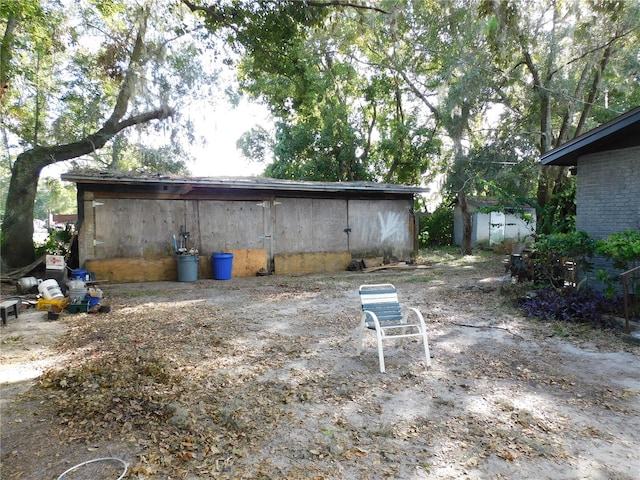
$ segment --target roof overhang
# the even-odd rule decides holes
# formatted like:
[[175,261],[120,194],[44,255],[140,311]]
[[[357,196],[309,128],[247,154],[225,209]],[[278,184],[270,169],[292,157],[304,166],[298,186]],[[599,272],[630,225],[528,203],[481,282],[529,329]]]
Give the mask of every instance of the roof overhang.
[[430,192],[429,188],[423,187],[367,182],[332,182],[294,181],[268,178],[264,177],[188,177],[169,175],[140,175],[128,172],[122,173],[95,171],[71,171],[61,175],[62,180],[84,185],[157,186],[168,185],[185,187],[191,190],[203,189],[238,190],[284,191],[297,192],[333,193],[348,192],[391,194],[413,194]]
[[576,166],[578,157],[588,154],[631,147],[640,145],[640,106],[592,130],[581,135],[541,156],[540,160],[542,165]]

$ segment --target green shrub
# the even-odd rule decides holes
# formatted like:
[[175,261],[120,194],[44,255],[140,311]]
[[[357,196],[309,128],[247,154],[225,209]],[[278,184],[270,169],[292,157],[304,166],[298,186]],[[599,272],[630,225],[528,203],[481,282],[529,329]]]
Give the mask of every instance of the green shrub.
[[601,255],[611,258],[615,267],[624,271],[635,267],[640,264],[640,231],[632,229],[615,233],[605,239],[596,241],[596,252]]
[[514,239],[505,239],[499,243],[492,246],[492,251],[497,254],[508,255],[514,252],[519,242]]
[[428,216],[422,217],[420,222],[419,245],[423,248],[429,246],[447,246],[453,244],[453,210],[442,204],[437,207],[433,213]]
[[537,232],[540,234],[548,234],[569,233],[575,230],[576,220],[576,182],[575,177],[569,177],[561,190],[553,194],[551,198],[543,208],[537,207]]
[[540,235],[534,247],[535,251],[534,261],[536,269],[538,283],[548,282],[555,287],[564,287],[567,282],[576,287],[579,278],[587,275],[593,267],[590,259],[595,253],[595,242],[585,231],[573,231],[575,232],[544,235]]
[[[640,231],[633,229],[629,229],[621,232],[617,232],[604,239],[596,241],[596,252],[601,255],[611,259],[614,267],[622,272],[636,267],[640,265]],[[608,295],[614,294],[615,290],[614,285],[619,283],[619,276],[615,275],[609,275],[601,269],[597,274],[597,278],[604,282],[607,286],[606,290]],[[632,275],[630,278],[630,291],[640,297],[640,280],[638,275]]]

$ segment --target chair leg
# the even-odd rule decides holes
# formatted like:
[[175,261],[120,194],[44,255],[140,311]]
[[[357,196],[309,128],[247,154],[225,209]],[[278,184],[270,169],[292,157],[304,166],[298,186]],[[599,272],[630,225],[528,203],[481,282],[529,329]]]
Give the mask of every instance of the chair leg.
[[[378,350],[380,370],[381,373],[385,373],[385,366],[383,350],[383,343],[382,334],[379,329],[376,328],[376,338]],[[363,313],[361,320],[358,342],[357,353],[359,356],[363,349],[364,335],[365,330],[367,329],[366,324],[367,314]],[[377,319],[376,322],[377,325]]]
[[383,350],[383,342],[381,333],[377,330],[376,331],[377,342],[379,358],[380,371],[381,373],[385,373],[386,369],[385,368],[385,364]]
[[360,326],[359,331],[359,336],[357,346],[357,355],[361,354],[363,348],[364,334],[366,327],[366,314],[363,314],[362,317]]
[[431,366],[431,360],[429,347],[428,342],[428,336],[426,326],[423,315],[421,313],[417,308],[411,307],[408,309],[412,311],[417,315],[420,324],[419,331],[421,334],[423,339],[424,349],[426,361],[426,366],[427,368]]
[[431,361],[430,352],[428,344],[428,340],[426,332],[423,335],[423,339],[425,355],[426,359],[426,365],[427,367],[431,367]]
[[380,371],[381,373],[385,373],[386,372],[385,365],[384,357],[382,347],[380,346],[378,350],[379,350],[379,359]]

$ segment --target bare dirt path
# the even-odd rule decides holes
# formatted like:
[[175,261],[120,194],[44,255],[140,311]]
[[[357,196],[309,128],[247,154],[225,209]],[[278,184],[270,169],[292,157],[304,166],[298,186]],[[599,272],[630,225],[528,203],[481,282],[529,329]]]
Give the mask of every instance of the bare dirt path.
[[[67,468],[92,458],[114,456],[129,462],[128,478],[322,478],[485,479],[490,478],[637,479],[640,471],[640,348],[623,343],[619,333],[522,318],[501,292],[505,286],[500,258],[483,256],[452,258],[424,269],[284,277],[234,278],[228,281],[200,280],[193,284],[167,282],[105,286],[112,313],[65,315],[56,323],[44,321],[45,312],[24,313],[1,331],[2,386],[1,479],[55,478]],[[387,374],[379,374],[373,335],[369,335],[362,356],[354,355],[359,316],[357,287],[362,283],[394,282],[404,304],[420,308],[429,324],[433,366],[426,371],[419,344],[410,342],[390,346],[386,352]],[[47,328],[57,327],[45,350],[33,346],[29,316]],[[17,382],[17,372],[31,361],[32,372],[54,364],[41,378]]]

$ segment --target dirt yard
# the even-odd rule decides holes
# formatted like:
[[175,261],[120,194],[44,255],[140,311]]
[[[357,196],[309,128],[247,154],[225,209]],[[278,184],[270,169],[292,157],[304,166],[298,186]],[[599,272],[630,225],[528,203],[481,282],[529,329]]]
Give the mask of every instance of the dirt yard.
[[[54,479],[73,466],[95,458],[116,457],[128,463],[127,479],[204,479],[209,478],[330,479],[390,478],[397,479],[544,479],[640,479],[640,348],[623,342],[621,332],[526,319],[510,306],[501,258],[487,254],[460,258],[452,255],[425,260],[428,267],[292,277],[233,278],[228,281],[200,280],[193,284],[167,282],[102,286],[112,311],[104,314],[64,314],[59,321],[46,321],[46,312],[24,311],[1,329],[1,479]],[[386,354],[387,374],[379,374],[374,336],[369,333],[362,356],[356,356],[359,284],[391,282],[398,287],[402,304],[419,307],[428,323],[433,360],[427,371],[419,342],[390,344]],[[120,473],[89,473],[85,478],[115,480]]]

